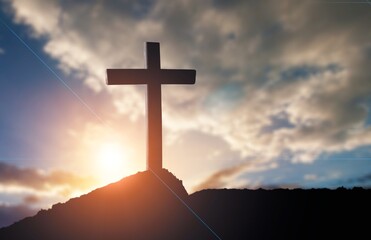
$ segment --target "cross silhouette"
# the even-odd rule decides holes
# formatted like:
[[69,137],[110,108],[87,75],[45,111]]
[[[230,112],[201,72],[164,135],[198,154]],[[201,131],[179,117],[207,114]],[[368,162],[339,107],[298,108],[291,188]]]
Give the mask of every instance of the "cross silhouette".
[[147,69],[107,69],[107,84],[110,85],[137,84],[147,84],[147,170],[157,171],[162,169],[162,121],[161,98],[161,84],[195,84],[196,70],[191,70],[161,69],[160,58],[160,47],[158,42],[146,42],[146,61]]

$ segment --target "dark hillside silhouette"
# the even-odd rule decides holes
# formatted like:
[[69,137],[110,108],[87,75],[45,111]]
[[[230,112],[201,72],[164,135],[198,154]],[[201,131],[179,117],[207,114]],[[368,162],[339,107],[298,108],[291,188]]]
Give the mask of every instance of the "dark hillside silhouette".
[[36,216],[27,218],[0,230],[0,239],[159,239],[217,239],[183,204],[166,186],[163,181],[184,201],[223,239],[318,239],[350,236],[354,239],[363,234],[368,234],[371,196],[371,191],[359,188],[351,190],[342,189],[332,190],[323,189],[311,190],[206,190],[195,193],[189,196],[180,181],[166,170],[161,170],[158,174],[162,181],[150,171],[141,172],[77,198],[72,199],[64,204],[56,204],[49,210],[42,210]]
[[336,190],[322,189],[305,190],[301,189],[289,190],[285,189],[267,190],[239,190],[235,189],[213,190],[206,190],[190,195],[189,201],[194,210],[225,239],[323,239],[327,237],[331,239],[348,236],[352,239],[360,239],[369,234],[369,218],[371,211],[371,190],[357,188],[350,190],[340,188]]
[[[56,204],[49,210],[42,210],[36,216],[27,218],[0,231],[0,239],[165,239],[169,237],[173,239],[196,239],[200,236],[206,240],[210,234],[198,221],[153,173],[146,171],[126,178],[122,180],[91,192],[78,198],[74,198],[63,204]],[[166,170],[162,170],[158,175],[162,180],[167,182],[168,186],[182,198],[187,198],[188,194],[179,180]]]

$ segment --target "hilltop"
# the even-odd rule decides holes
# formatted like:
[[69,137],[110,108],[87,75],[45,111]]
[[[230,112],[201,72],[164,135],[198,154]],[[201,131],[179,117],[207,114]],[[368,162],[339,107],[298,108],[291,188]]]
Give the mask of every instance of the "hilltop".
[[[354,237],[361,234],[367,234],[367,222],[360,219],[367,219],[371,212],[371,191],[359,188],[349,190],[342,188],[335,190],[321,189],[303,190],[299,189],[293,190],[278,189],[274,190],[239,190],[235,189],[205,190],[188,195],[180,180],[165,169],[155,174],[150,171],[141,172],[64,203],[55,204],[50,210],[42,210],[32,217],[26,218],[8,227],[0,229],[0,239],[219,239],[209,230],[211,229],[222,239],[309,239],[350,235]],[[193,209],[194,213],[189,208]]]

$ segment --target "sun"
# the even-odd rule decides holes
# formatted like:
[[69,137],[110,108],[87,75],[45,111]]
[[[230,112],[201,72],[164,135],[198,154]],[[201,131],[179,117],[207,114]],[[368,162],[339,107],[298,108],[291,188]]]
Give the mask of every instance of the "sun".
[[119,180],[124,177],[126,172],[128,172],[128,152],[124,148],[124,147],[116,143],[105,143],[98,147],[96,154],[97,166],[100,179],[104,184]]

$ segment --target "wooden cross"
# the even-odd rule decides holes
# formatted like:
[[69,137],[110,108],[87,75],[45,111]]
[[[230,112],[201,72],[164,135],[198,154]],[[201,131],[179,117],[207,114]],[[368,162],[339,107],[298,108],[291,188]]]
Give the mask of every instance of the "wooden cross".
[[161,84],[195,84],[196,71],[194,70],[161,69],[160,60],[160,50],[159,43],[155,42],[146,42],[146,61],[147,69],[107,69],[107,84],[110,85],[135,84],[147,84],[147,170],[157,171],[162,169],[162,127],[161,92]]

